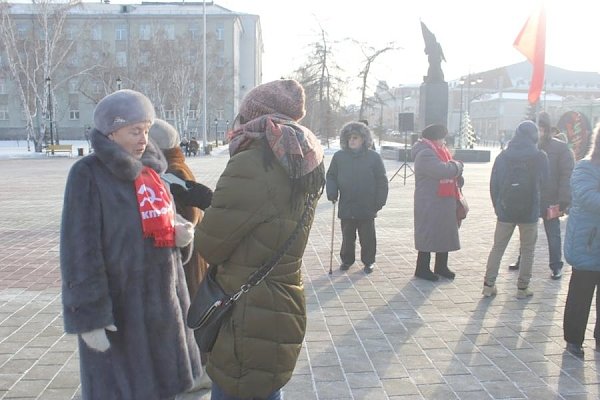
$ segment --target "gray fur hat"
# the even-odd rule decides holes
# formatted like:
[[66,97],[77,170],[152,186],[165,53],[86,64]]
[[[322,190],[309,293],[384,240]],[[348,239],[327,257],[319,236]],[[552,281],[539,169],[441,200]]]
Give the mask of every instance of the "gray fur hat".
[[150,129],[149,134],[151,138],[158,146],[161,150],[165,150],[174,148],[178,146],[180,142],[179,135],[177,131],[172,125],[165,121],[161,119],[155,119],[153,124]]
[[122,127],[146,121],[152,123],[155,117],[155,113],[154,108],[150,100],[143,94],[133,90],[123,89],[112,93],[104,97],[96,106],[93,117],[95,128],[106,136]]
[[349,139],[352,134],[356,134],[362,137],[364,141],[363,146],[367,149],[371,147],[373,142],[371,130],[367,125],[362,122],[351,121],[347,123],[341,128],[340,135],[340,147],[345,150],[349,148],[348,146]]

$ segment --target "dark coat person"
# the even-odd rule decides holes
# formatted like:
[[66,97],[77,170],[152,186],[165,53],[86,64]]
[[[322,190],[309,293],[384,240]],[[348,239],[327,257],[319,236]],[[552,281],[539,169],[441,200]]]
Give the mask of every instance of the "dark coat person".
[[[594,139],[590,157],[579,161],[573,171],[571,179],[571,187],[572,201],[567,224],[564,244],[565,258],[572,267],[572,271],[564,313],[564,339],[567,343],[566,350],[579,357],[583,357],[584,353],[583,347],[594,291],[596,291],[596,304],[600,304],[600,225],[600,143],[599,134],[600,126],[597,126],[594,133]],[[596,315],[594,333],[596,351],[600,351],[600,307],[596,307]]]
[[541,212],[548,244],[549,258],[549,267],[552,273],[551,278],[560,279],[562,275],[562,247],[560,223],[560,218],[548,218],[547,210],[550,206],[558,205],[561,213],[567,212],[571,202],[570,178],[574,165],[574,155],[566,143],[554,137],[554,133],[551,128],[548,113],[542,113],[538,122],[540,130],[540,141],[538,147],[547,154],[549,166],[549,173],[548,178],[541,189],[540,198]]
[[537,239],[537,222],[540,216],[540,191],[548,176],[548,162],[546,154],[537,148],[538,136],[538,129],[535,123],[531,121],[523,121],[517,127],[514,137],[509,142],[506,149],[497,156],[494,162],[490,179],[490,195],[497,218],[494,236],[494,242],[487,261],[482,294],[487,297],[497,295],[496,281],[501,260],[515,228],[519,228],[520,251],[521,257],[517,287],[517,298],[526,298],[532,296],[533,292],[529,287],[534,257],[535,246]]
[[[230,134],[229,150],[231,157],[216,186],[210,207],[206,209],[204,219],[196,228],[195,246],[209,263],[218,265],[216,279],[227,293],[234,293],[247,281],[248,277],[277,252],[295,229],[300,220],[307,202],[309,207],[314,207],[323,189],[325,179],[322,148],[316,136],[308,129],[297,122],[305,115],[305,96],[303,87],[295,80],[278,80],[257,86],[248,93],[242,102],[234,129]],[[308,238],[314,215],[313,209],[290,248],[284,252],[281,260],[261,283],[242,295],[235,304],[232,312],[222,325],[207,364],[207,371],[213,382],[212,397],[221,399],[238,398],[280,399],[281,389],[291,378],[302,344],[306,329],[306,309],[301,271],[302,257]]]
[[[463,164],[459,161],[454,160],[443,142],[448,132],[446,126],[434,124],[427,127],[422,133],[422,138],[415,143],[411,152],[414,161],[415,179],[414,206],[414,233],[415,247],[418,253],[415,277],[433,281],[439,280],[438,275],[453,279],[455,274],[448,267],[448,252],[460,250],[459,229],[456,213],[457,201],[459,194],[459,185],[462,181]],[[436,252],[434,272],[430,270],[430,252]]]
[[192,332],[185,326],[185,314],[190,305],[179,248],[188,245],[192,241],[193,230],[190,223],[175,223],[172,199],[158,176],[166,170],[166,162],[159,149],[148,140],[148,131],[154,118],[154,110],[150,101],[142,94],[131,90],[121,90],[107,96],[99,102],[94,112],[95,129],[90,133],[94,152],[75,163],[70,170],[65,191],[61,229],[60,254],[64,324],[67,333],[78,334],[82,399],[87,400],[158,400],[171,398],[191,387],[195,378],[201,374],[200,357]]
[[355,261],[355,244],[357,231],[361,245],[361,259],[366,273],[372,273],[376,254],[376,237],[374,219],[386,203],[388,194],[388,184],[385,168],[380,155],[371,149],[373,142],[371,131],[363,122],[349,122],[342,127],[340,134],[340,150],[334,154],[326,175],[327,181],[326,185],[328,200],[335,202],[339,199],[338,217],[341,221],[343,239],[340,254],[342,262],[340,268],[347,271]]

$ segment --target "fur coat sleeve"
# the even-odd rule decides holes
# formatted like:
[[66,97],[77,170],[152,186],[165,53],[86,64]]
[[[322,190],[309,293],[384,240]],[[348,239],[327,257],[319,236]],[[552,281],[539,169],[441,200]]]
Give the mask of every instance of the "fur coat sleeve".
[[114,323],[111,298],[109,292],[106,269],[101,249],[101,230],[97,228],[101,223],[100,211],[101,207],[99,194],[89,167],[86,163],[79,162],[73,166],[68,177],[64,200],[62,217],[60,245],[60,258],[62,274],[62,288],[64,319],[66,333],[81,333],[108,326]]

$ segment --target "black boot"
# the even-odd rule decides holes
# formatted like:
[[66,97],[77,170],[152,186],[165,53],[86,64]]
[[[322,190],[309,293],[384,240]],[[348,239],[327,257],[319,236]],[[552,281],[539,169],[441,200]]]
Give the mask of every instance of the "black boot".
[[431,281],[438,281],[439,277],[431,271],[429,266],[430,262],[430,253],[424,252],[419,251],[417,259],[417,264],[415,272],[415,277]]
[[448,252],[442,253],[436,253],[436,258],[435,262],[434,273],[438,275],[446,278],[451,280],[455,278],[455,273],[449,269],[447,265],[448,261]]

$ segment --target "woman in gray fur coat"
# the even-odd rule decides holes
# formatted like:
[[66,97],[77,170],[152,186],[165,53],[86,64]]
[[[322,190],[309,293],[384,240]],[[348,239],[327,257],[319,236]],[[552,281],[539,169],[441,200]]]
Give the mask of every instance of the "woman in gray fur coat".
[[94,112],[95,129],[90,133],[94,152],[75,163],[71,169],[66,186],[61,231],[60,253],[64,323],[67,333],[78,334],[79,344],[82,398],[104,400],[152,400],[169,399],[191,387],[194,379],[201,374],[199,353],[191,331],[186,326],[184,317],[190,304],[178,247],[188,246],[194,236],[191,224],[176,218],[170,194],[158,175],[166,169],[167,164],[161,152],[148,138],[148,132],[154,117],[154,110],[150,101],[142,94],[131,90],[120,90],[101,99]]

